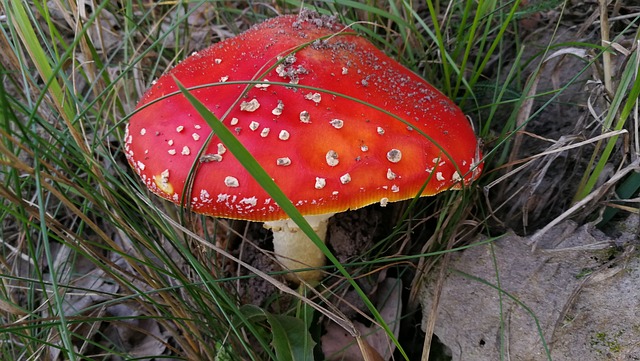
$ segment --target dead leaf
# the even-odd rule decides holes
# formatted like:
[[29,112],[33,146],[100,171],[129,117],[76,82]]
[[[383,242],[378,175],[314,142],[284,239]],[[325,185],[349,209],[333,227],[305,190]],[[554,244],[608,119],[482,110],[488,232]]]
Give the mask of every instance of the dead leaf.
[[[613,239],[589,225],[578,227],[574,222],[564,222],[550,230],[539,239],[539,248],[533,253],[524,238],[509,234],[491,244],[475,246],[452,256],[450,269],[457,271],[448,275],[443,285],[434,334],[451,350],[453,361],[464,360],[489,361],[497,360],[506,352],[515,360],[546,360],[548,347],[549,358],[558,361],[570,360],[597,361],[605,359],[629,360],[640,351],[640,331],[637,326],[640,322],[638,287],[640,276],[640,260],[637,255],[638,236],[635,232],[640,221],[637,215],[633,215],[627,223],[619,228],[620,237]],[[429,283],[426,281],[421,294],[423,309],[429,310],[433,298]]]
[[[361,335],[358,339],[354,339],[341,327],[334,323],[330,323],[321,339],[323,353],[328,360],[352,361],[370,361],[389,360],[395,349],[395,346],[383,328],[375,324],[368,326],[354,320],[354,325]],[[387,278],[380,283],[376,295],[376,306],[383,319],[390,328],[396,338],[399,330],[399,321],[402,310],[402,282],[398,279]]]

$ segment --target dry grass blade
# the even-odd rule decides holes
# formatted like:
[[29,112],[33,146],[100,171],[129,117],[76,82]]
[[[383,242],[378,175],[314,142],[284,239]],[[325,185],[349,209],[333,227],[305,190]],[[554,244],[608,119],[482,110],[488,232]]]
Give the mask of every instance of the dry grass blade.
[[[608,16],[608,0],[599,0],[600,22],[601,45],[608,46],[610,43],[610,39],[609,30],[610,26]],[[603,78],[606,90],[609,94],[613,94],[612,71],[612,66],[611,57],[610,53],[605,51],[602,55],[603,69],[604,73]]]
[[511,170],[485,186],[484,185],[485,195],[495,186],[505,181],[512,176],[523,170],[523,168],[530,166],[532,161],[541,158],[584,146],[590,144],[595,143],[608,138],[621,135],[628,133],[627,129],[626,130],[613,131],[595,136],[593,138],[570,144],[574,139],[560,139],[556,141],[550,140],[546,140],[555,143],[545,151],[520,159],[516,160],[504,166],[506,168],[507,166],[512,167],[516,165],[521,164],[518,168]]
[[544,227],[536,232],[530,239],[530,245],[535,249],[538,241],[543,235],[556,225],[567,218],[572,215],[578,210],[584,207],[591,202],[597,202],[609,194],[610,189],[618,183],[622,179],[631,172],[636,172],[640,171],[640,156],[624,168],[618,171],[603,184],[592,192],[586,197],[576,203]]
[[364,361],[385,361],[376,350],[368,344],[366,340],[364,340],[361,336],[357,336],[356,339],[359,347],[361,351],[362,355]]
[[433,286],[435,290],[435,295],[431,309],[425,311],[427,323],[424,327],[427,337],[425,337],[422,352],[422,361],[429,361],[429,357],[432,345],[433,337],[429,337],[429,335],[435,335],[435,328],[438,315],[438,307],[443,286],[447,273],[449,255],[445,254],[439,266],[439,273],[436,282]]

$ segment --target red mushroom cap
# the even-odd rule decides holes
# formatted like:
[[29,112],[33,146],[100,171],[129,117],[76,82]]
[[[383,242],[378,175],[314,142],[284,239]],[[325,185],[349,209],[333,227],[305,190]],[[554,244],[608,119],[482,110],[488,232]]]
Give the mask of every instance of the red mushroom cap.
[[[199,162],[190,195],[190,205],[194,211],[214,216],[259,221],[283,219],[287,216],[215,136],[205,145],[211,129],[182,94],[173,95],[156,102],[152,102],[178,90],[174,77],[187,87],[210,85],[190,91],[231,129],[303,215],[321,214],[359,208],[377,202],[386,203],[415,197],[425,182],[430,180],[421,195],[432,195],[447,189],[458,189],[476,179],[482,169],[477,139],[467,118],[453,102],[422,79],[383,53],[369,42],[330,18],[305,12],[298,16],[280,16],[264,22],[235,37],[216,44],[189,57],[158,79],[142,98],[127,127],[125,138],[125,152],[128,160],[150,190],[173,202],[180,203],[189,172],[195,162]],[[263,80],[263,84],[253,86],[243,98],[237,101],[247,87],[248,80]],[[408,123],[403,122],[375,108],[383,109]],[[201,158],[195,159],[203,146],[207,146]],[[336,93],[357,99],[362,102],[340,96]],[[318,88],[312,90],[297,85]]]

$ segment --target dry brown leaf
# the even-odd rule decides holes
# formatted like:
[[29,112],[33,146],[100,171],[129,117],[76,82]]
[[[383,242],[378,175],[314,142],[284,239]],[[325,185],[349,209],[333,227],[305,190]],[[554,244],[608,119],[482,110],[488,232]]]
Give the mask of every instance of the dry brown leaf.
[[[389,360],[395,349],[395,346],[384,330],[376,324],[367,326],[355,320],[353,323],[361,336],[357,339],[352,337],[341,327],[332,322],[327,326],[326,333],[322,337],[322,349],[325,356],[329,360],[354,361],[368,361]],[[399,328],[399,320],[402,309],[402,284],[401,280],[389,278],[384,280],[379,284],[376,296],[376,306],[384,320],[391,329],[395,337],[397,337]]]
[[[497,360],[505,353],[514,360],[547,360],[543,337],[553,361],[569,361],[630,360],[640,352],[639,301],[637,286],[640,275],[640,264],[637,255],[639,217],[634,214],[621,226],[618,238],[613,239],[589,225],[578,227],[574,222],[562,222],[539,239],[539,248],[533,253],[527,244],[527,239],[510,234],[490,244],[471,247],[464,251],[453,255],[450,268],[486,281],[488,285],[459,273],[451,273],[446,278],[438,308],[435,333],[443,344],[449,347],[454,361],[461,360],[489,361]],[[423,309],[428,310],[433,300],[433,291],[426,281],[421,294]],[[498,292],[498,278],[500,287],[505,293]]]

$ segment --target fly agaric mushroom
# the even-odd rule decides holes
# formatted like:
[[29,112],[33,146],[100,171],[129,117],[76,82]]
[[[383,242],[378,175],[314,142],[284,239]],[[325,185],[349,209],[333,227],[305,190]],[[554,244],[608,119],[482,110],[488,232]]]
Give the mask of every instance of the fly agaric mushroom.
[[[218,217],[264,222],[274,233],[274,252],[284,267],[292,270],[319,267],[324,263],[324,255],[296,226],[214,134],[207,144],[211,129],[178,89],[175,78],[181,83],[230,129],[315,229],[321,239],[325,238],[328,218],[335,213],[376,203],[381,205],[422,195],[432,195],[448,189],[460,189],[479,177],[482,166],[477,138],[467,118],[453,102],[425,81],[386,55],[369,42],[332,18],[304,11],[299,16],[280,16],[264,22],[235,37],[216,44],[187,58],[156,81],[141,99],[126,128],[124,148],[128,161],[149,189],[161,197],[179,204],[187,202],[193,211]],[[303,280],[316,281],[322,276],[317,270],[298,273]],[[195,173],[191,186],[184,187],[194,163]]]

